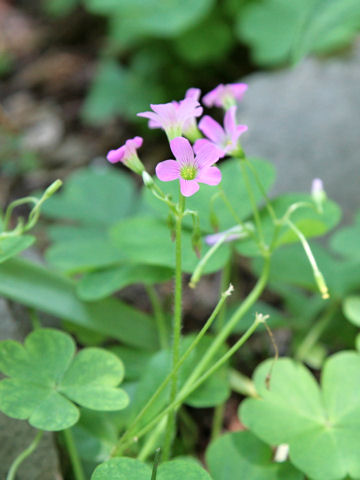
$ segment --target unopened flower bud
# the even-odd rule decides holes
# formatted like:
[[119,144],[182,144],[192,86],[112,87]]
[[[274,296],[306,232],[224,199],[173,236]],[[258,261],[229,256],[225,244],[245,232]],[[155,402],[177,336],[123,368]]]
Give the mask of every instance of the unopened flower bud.
[[315,178],[312,183],[311,192],[312,197],[318,209],[318,211],[322,213],[323,209],[323,205],[327,198],[326,193],[323,187],[323,183],[321,179],[317,178]]
[[115,163],[120,162],[127,166],[131,170],[135,173],[141,175],[145,169],[142,163],[137,154],[137,149],[141,147],[143,142],[142,138],[137,136],[132,139],[127,140],[124,145],[115,150],[109,151],[107,155],[107,160],[111,163]]

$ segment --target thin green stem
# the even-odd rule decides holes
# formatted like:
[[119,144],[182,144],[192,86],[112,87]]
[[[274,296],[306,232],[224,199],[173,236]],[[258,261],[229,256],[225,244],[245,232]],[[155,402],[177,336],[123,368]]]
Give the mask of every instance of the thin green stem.
[[[253,289],[244,301],[234,313],[228,322],[220,333],[215,339],[202,359],[197,365],[178,395],[177,400],[173,402],[153,420],[139,431],[136,432],[136,437],[139,438],[156,425],[159,420],[176,406],[180,405],[183,400],[182,396],[186,391],[188,396],[194,389],[192,388],[195,383],[199,385],[198,380],[204,371],[208,371],[200,378],[207,379],[207,373],[211,370],[207,370],[209,363],[230,334],[237,323],[256,301],[265,287],[269,276],[270,266],[270,257],[265,257],[264,265],[261,275]],[[253,324],[245,333],[236,344],[242,346],[242,340],[246,341],[248,337],[253,333]],[[125,443],[125,435],[122,439],[122,450],[128,446],[131,445],[132,441]],[[216,364],[220,366],[218,361]],[[233,352],[233,348],[230,350]]]
[[242,395],[251,397],[256,398],[259,396],[257,392],[253,381],[248,377],[240,372],[236,370],[231,368],[229,371],[229,381],[231,390],[236,392]]
[[[182,242],[181,238],[182,230],[182,222],[185,206],[185,197],[180,193],[179,197],[178,214],[177,212],[175,232],[176,236],[175,241],[175,255],[176,259],[175,270],[175,284],[174,307],[173,339],[172,350],[172,367],[174,368],[179,361],[182,323]],[[175,410],[169,413],[165,436],[163,451],[163,460],[165,461],[169,458],[172,444],[175,432],[176,414]],[[176,397],[178,385],[178,375],[174,374],[171,381],[170,403],[172,403]]]
[[10,220],[13,210],[18,206],[29,203],[33,203],[35,206],[39,200],[35,197],[28,196],[28,197],[21,198],[14,201],[9,205],[5,213],[4,219],[3,226],[4,231],[6,231],[10,222]]
[[145,285],[146,292],[151,302],[156,321],[159,338],[160,345],[163,350],[169,347],[168,340],[168,335],[166,321],[162,306],[158,295],[153,285]]
[[152,454],[154,450],[159,437],[165,428],[166,426],[166,420],[164,417],[161,422],[156,426],[147,439],[145,443],[141,449],[137,457],[139,461],[146,461],[148,457]]
[[262,273],[255,286],[248,296],[234,313],[221,331],[214,340],[203,357],[194,369],[187,381],[185,386],[192,384],[197,379],[201,373],[207,369],[209,363],[223,343],[224,343],[233,330],[236,325],[243,316],[246,313],[259,297],[265,287],[269,276],[270,268],[270,257],[265,257]]
[[153,467],[152,473],[151,480],[156,480],[158,466],[160,461],[160,456],[161,452],[160,448],[158,448],[155,453],[155,455]]
[[29,456],[32,454],[37,447],[39,443],[44,432],[42,431],[38,431],[35,437],[29,446],[22,452],[21,452],[11,465],[7,475],[6,480],[15,480],[17,471],[22,462]]
[[246,332],[242,336],[226,354],[222,357],[209,369],[202,376],[198,377],[195,381],[188,385],[184,385],[174,401],[136,434],[139,438],[144,435],[154,427],[170,411],[176,410],[193,391],[195,390],[204,382],[234,354],[248,339],[255,331],[260,322],[257,318]]
[[184,386],[179,395],[180,397],[182,394],[182,401],[191,393],[195,390],[213,374],[217,370],[228,361],[231,356],[246,342],[255,331],[260,323],[262,323],[257,317],[252,324],[236,343],[209,369],[192,384],[189,385],[186,390],[186,385]]
[[[215,440],[219,435],[221,431],[225,409],[225,402],[215,407],[214,412],[212,425],[211,436],[211,440]],[[230,255],[228,260],[225,265],[222,271],[220,292],[224,291],[226,285],[230,283],[232,260],[232,255]],[[225,303],[222,308],[220,312],[217,320],[215,325],[217,334],[222,330],[224,324],[226,313],[227,308],[227,304]]]
[[247,190],[254,217],[261,244],[264,246],[265,245],[260,216],[250,183],[248,175],[245,166],[244,160],[240,158],[238,158],[241,168],[245,185]]
[[136,436],[136,426],[151,407],[168,384],[173,377],[179,370],[191,353],[195,348],[214,322],[224,303],[232,291],[232,287],[230,286],[227,291],[223,292],[219,301],[208,320],[206,322],[191,344],[182,356],[176,366],[171,371],[158,388],[143,408],[139,413],[123,435],[112,455],[114,456],[121,454],[123,445],[128,439]]
[[65,443],[69,456],[75,480],[87,480],[84,473],[82,464],[76,446],[71,430],[72,429],[66,429],[62,431]]
[[329,307],[321,318],[315,324],[309,331],[298,347],[295,356],[296,360],[303,362],[311,349],[316,343],[327,327],[331,321],[338,307],[337,302],[332,302]]
[[301,242],[310,264],[312,268],[315,280],[323,299],[329,299],[329,294],[328,289],[324,278],[321,272],[318,267],[317,263],[307,240],[303,234],[290,219],[287,219],[287,224],[297,236]]

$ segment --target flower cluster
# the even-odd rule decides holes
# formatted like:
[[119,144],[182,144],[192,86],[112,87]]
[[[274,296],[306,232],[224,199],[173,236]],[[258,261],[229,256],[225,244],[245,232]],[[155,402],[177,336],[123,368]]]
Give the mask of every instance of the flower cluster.
[[[165,104],[151,105],[152,111],[142,112],[137,115],[149,119],[148,128],[159,128],[164,130],[168,138],[171,150],[175,158],[160,162],[156,167],[156,174],[159,180],[166,182],[178,179],[180,183],[180,190],[183,196],[188,197],[196,193],[199,189],[199,183],[204,183],[210,185],[218,185],[221,180],[221,172],[214,164],[221,158],[227,155],[241,155],[242,151],[239,139],[242,134],[247,131],[247,126],[238,124],[236,118],[237,107],[235,102],[240,101],[247,89],[247,85],[243,83],[220,85],[203,97],[203,104],[208,107],[222,107],[225,111],[223,126],[208,115],[203,116],[198,123],[196,119],[202,115],[203,109],[199,101],[201,93],[199,89],[192,88],[187,91],[183,100],[170,102]],[[141,147],[144,140],[140,137],[135,137],[116,150],[111,150],[106,157],[112,163],[121,162],[136,173],[144,175],[145,169],[137,154],[137,149]]]

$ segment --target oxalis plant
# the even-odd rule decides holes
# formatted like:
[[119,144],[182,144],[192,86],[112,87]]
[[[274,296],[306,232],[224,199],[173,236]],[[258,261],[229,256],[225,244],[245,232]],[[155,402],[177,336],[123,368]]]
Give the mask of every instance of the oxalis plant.
[[[49,228],[52,243],[45,256],[57,273],[17,258],[5,259],[0,270],[0,291],[7,297],[65,320],[62,328],[75,334],[83,348],[79,349],[67,331],[39,327],[39,320],[23,345],[10,339],[0,343],[0,368],[6,378],[0,382],[0,408],[7,416],[28,421],[37,431],[32,444],[14,460],[6,480],[13,480],[22,461],[36,448],[43,431],[61,431],[76,480],[169,480],[177,478],[226,480],[231,478],[301,480],[360,479],[360,436],[357,419],[360,414],[360,356],[355,350],[336,353],[322,363],[321,384],[305,365],[289,358],[278,358],[271,310],[257,302],[272,276],[272,259],[281,257],[285,244],[299,243],[311,275],[309,284],[323,306],[333,300],[308,239],[325,233],[339,221],[339,208],[327,198],[320,179],[314,179],[310,194],[292,194],[270,199],[267,193],[273,180],[273,166],[260,159],[247,157],[239,140],[248,127],[238,122],[238,105],[246,91],[247,84],[220,85],[201,99],[205,107],[224,109],[224,126],[202,111],[199,89],[189,89],[183,101],[151,106],[152,111],[138,114],[149,120],[149,127],[164,129],[173,158],[157,163],[154,177],[147,171],[137,152],[144,140],[137,136],[106,155],[110,163],[120,162],[141,177],[144,185],[140,198],[122,172],[84,171],[69,179],[63,192],[48,200],[42,208],[46,216],[73,222]],[[211,314],[196,333],[182,335],[184,278],[194,290],[204,275],[222,269],[220,295]],[[258,366],[252,380],[237,370],[233,357],[257,329],[266,331],[275,356]],[[188,455],[195,444],[197,426],[184,406],[214,407],[212,431],[204,466]],[[237,254],[253,259],[260,276],[246,297],[230,303],[237,291],[233,265]],[[116,298],[110,298],[114,292],[134,283],[143,283],[154,311],[151,317]],[[232,390],[247,397],[240,404],[239,417],[246,430],[221,435],[225,403]],[[168,281],[175,274],[172,307],[167,310],[153,285]],[[310,330],[297,349],[303,353],[319,332]],[[31,284],[31,296],[16,286]]]

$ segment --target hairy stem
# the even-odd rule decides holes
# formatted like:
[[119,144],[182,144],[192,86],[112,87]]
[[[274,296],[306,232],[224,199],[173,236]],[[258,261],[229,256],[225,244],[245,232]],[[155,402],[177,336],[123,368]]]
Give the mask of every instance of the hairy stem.
[[[175,241],[175,254],[176,258],[175,275],[174,313],[173,333],[172,356],[172,366],[173,368],[178,364],[180,353],[181,332],[182,324],[182,243],[181,239],[182,229],[182,221],[185,205],[185,199],[180,192],[175,232],[176,236]],[[170,456],[173,439],[175,434],[176,420],[176,411],[170,411],[167,422],[163,451],[163,460],[166,461]],[[176,397],[178,385],[178,376],[176,372],[173,376],[171,381],[170,404],[173,402]]]

